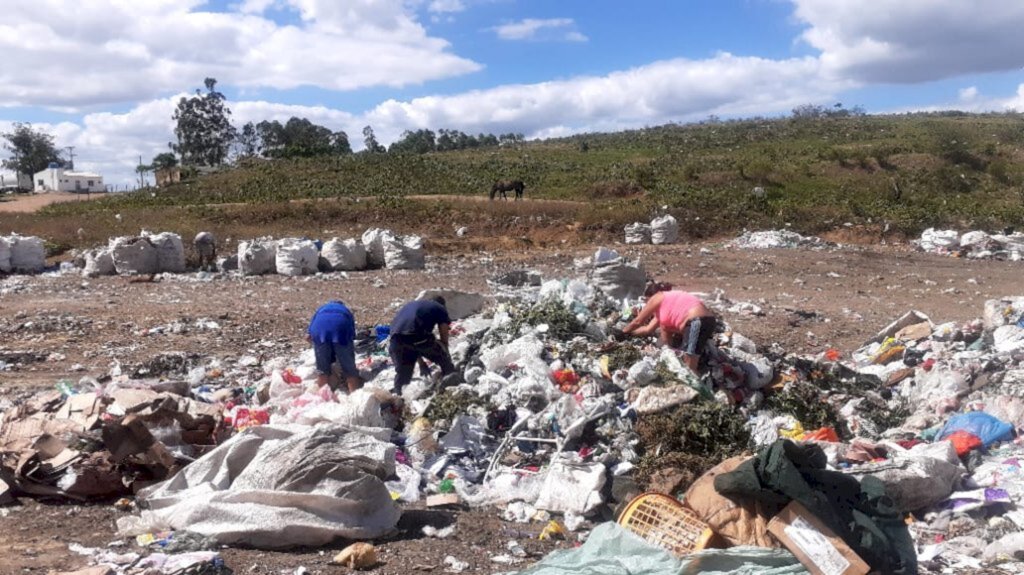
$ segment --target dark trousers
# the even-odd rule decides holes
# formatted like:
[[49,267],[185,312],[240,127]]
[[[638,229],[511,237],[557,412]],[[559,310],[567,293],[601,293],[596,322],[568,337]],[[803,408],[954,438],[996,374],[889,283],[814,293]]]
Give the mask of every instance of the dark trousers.
[[454,372],[455,368],[448,352],[433,335],[423,336],[392,334],[389,346],[389,352],[397,372],[394,384],[394,391],[399,394],[403,387],[410,382],[417,362],[421,358],[425,358],[440,366],[443,374],[447,375]]

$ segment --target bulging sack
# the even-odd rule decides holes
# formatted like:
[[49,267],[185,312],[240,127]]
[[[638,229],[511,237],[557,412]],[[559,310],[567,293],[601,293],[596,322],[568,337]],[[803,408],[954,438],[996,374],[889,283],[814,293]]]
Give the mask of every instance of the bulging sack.
[[157,250],[147,237],[120,237],[112,239],[109,245],[115,267],[117,273],[123,275],[152,275],[160,272]]
[[8,273],[12,272],[10,243],[8,239],[4,237],[0,237],[0,273]]
[[45,267],[45,248],[43,239],[32,236],[20,236],[15,234],[7,238],[10,251],[10,267],[14,272],[23,273],[40,273]]
[[385,265],[387,269],[394,269],[398,270],[405,269],[423,269],[425,266],[425,255],[421,238],[417,236],[407,236],[399,240],[392,240],[386,243],[385,254]]
[[269,236],[248,241],[240,242],[238,248],[238,269],[245,275],[261,275],[276,272],[276,261],[277,243]]
[[651,223],[651,237],[652,243],[657,245],[666,244],[672,244],[678,242],[678,233],[679,229],[677,221],[672,215],[666,215],[659,218],[655,218]]
[[289,276],[296,276],[314,274],[318,271],[319,253],[313,241],[290,238],[278,241],[276,256],[276,269],[278,274]]
[[97,248],[86,251],[84,256],[85,262],[82,272],[83,276],[90,277],[94,277],[114,275],[117,273],[113,257],[110,248]]
[[639,222],[635,222],[624,227],[625,237],[625,244],[645,244],[651,242],[651,226],[647,224]]
[[385,267],[385,256],[386,244],[397,239],[394,233],[389,230],[377,228],[370,228],[362,236],[362,242],[367,252],[367,262],[370,267],[375,268]]
[[155,235],[149,234],[144,234],[156,249],[159,271],[165,273],[184,273],[186,270],[186,263],[184,247],[180,235],[169,232],[164,232]]
[[321,257],[328,263],[329,271],[353,271],[365,269],[367,265],[367,250],[358,240],[352,239],[341,240],[337,237],[324,243],[321,252]]
[[634,299],[643,296],[646,288],[646,273],[639,261],[628,262],[622,257],[603,263],[594,265],[592,280],[593,287],[600,288],[605,295],[617,300]]

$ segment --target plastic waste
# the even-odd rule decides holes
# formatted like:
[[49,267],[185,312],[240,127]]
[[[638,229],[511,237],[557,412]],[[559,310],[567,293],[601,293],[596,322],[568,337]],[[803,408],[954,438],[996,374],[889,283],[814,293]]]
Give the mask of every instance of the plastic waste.
[[937,438],[941,440],[946,438],[959,431],[967,432],[977,437],[986,448],[995,442],[1012,439],[1014,431],[1013,426],[998,419],[989,414],[982,412],[973,412],[955,415],[944,425]]

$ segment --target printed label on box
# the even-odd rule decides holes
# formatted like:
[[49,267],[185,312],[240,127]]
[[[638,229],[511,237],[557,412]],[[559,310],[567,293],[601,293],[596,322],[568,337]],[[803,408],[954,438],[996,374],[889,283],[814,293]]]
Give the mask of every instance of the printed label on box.
[[790,525],[784,528],[784,532],[792,541],[825,575],[841,575],[850,567],[850,563],[832,544],[825,535],[801,517],[797,516],[793,520]]

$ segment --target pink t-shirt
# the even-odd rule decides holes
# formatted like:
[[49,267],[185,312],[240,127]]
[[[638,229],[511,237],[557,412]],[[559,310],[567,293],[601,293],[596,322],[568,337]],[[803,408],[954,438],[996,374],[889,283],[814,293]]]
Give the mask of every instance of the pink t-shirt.
[[690,293],[676,290],[663,292],[663,298],[657,313],[659,325],[679,332],[683,327],[693,309],[702,303],[700,299]]

